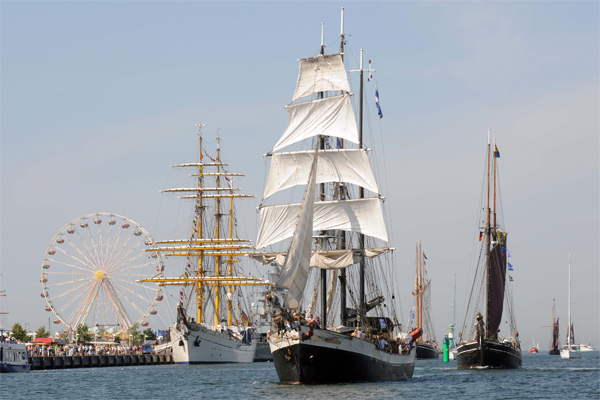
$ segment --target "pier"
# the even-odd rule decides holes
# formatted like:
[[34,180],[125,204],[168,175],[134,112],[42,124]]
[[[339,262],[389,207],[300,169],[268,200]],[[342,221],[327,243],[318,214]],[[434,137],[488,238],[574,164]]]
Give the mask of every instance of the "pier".
[[141,366],[158,365],[173,364],[173,359],[171,354],[142,354],[140,355],[102,355],[80,356],[51,356],[29,357],[29,362],[32,370],[86,368],[121,367],[128,366]]

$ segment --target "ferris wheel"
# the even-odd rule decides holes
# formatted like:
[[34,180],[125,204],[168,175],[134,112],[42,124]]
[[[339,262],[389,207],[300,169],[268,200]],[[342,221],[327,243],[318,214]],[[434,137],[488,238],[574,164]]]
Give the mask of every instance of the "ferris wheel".
[[46,300],[45,310],[55,315],[54,324],[65,324],[70,330],[74,330],[80,324],[116,331],[127,330],[137,323],[143,326],[148,326],[148,317],[157,313],[156,306],[158,302],[163,300],[162,288],[153,283],[139,282],[143,279],[162,276],[164,268],[159,252],[152,252],[153,240],[149,233],[140,225],[134,221],[122,216],[106,213],[86,214],[66,224],[53,238],[46,250],[42,264],[40,281],[42,286],[41,296]]

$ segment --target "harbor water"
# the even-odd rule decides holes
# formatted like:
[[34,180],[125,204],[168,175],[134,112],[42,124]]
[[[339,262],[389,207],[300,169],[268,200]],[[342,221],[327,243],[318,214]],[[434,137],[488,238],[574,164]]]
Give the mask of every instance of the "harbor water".
[[32,371],[28,373],[0,374],[1,398],[10,399],[118,399],[244,399],[248,398],[265,399],[433,399],[437,398],[512,399],[600,399],[600,351],[581,354],[577,359],[563,360],[558,356],[551,356],[544,352],[537,354],[523,354],[523,368],[519,370],[456,370],[456,362],[443,363],[443,359],[417,361],[413,379],[401,382],[357,383],[326,385],[291,385],[279,383],[273,363],[257,363],[241,365],[164,365]]

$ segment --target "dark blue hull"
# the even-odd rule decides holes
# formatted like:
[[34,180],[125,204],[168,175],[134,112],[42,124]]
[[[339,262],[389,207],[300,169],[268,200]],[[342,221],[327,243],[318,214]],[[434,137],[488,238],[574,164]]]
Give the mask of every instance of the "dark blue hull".
[[31,368],[31,365],[27,364],[16,364],[0,363],[0,373],[22,372],[29,372]]

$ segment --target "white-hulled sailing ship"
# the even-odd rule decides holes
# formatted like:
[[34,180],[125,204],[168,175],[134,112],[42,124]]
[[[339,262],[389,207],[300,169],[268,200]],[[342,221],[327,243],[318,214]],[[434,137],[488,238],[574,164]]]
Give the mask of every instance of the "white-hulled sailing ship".
[[[409,344],[410,335],[403,333],[394,306],[396,301],[391,288],[394,278],[391,267],[374,266],[376,259],[389,259],[388,237],[382,210],[382,200],[362,139],[362,112],[363,74],[362,51],[360,65],[360,117],[358,129],[352,104],[349,83],[343,60],[344,41],[342,8],[341,54],[325,55],[323,42],[318,56],[300,60],[299,76],[292,103],[287,106],[289,117],[287,128],[270,153],[271,166],[262,201],[281,191],[299,186],[303,188],[301,202],[261,206],[257,248],[263,248],[282,241],[287,251],[256,254],[252,255],[264,264],[276,262],[282,268],[274,289],[286,292],[281,297],[274,290],[268,296],[272,309],[272,324],[269,341],[277,373],[281,382],[304,383],[405,380],[413,377],[415,350]],[[289,145],[303,146],[304,150],[281,152]],[[371,241],[378,241],[383,245],[368,247]],[[365,197],[365,191],[371,192],[373,196]]]
[[[501,225],[501,216],[497,211],[496,203],[497,175],[497,159],[500,155],[496,146],[491,151],[490,135],[488,131],[488,140],[486,164],[487,168],[483,200],[485,203],[482,208],[484,225],[481,229],[479,239],[482,244],[466,314],[462,330],[463,334],[457,345],[457,368],[462,369],[486,367],[491,368],[521,368],[522,356],[513,312],[512,295],[507,279],[507,233]],[[503,311],[507,312],[509,336],[501,337],[499,328],[502,320]],[[506,300],[507,307],[503,307]]]
[[[252,340],[252,330],[249,319],[250,309],[245,312],[240,298],[246,295],[239,289],[243,286],[269,286],[266,282],[243,273],[236,265],[240,256],[247,254],[252,247],[250,241],[237,237],[234,210],[234,200],[253,196],[237,193],[240,189],[233,186],[233,179],[244,175],[228,172],[225,167],[229,164],[222,163],[218,138],[215,159],[202,152],[202,125],[199,125],[199,162],[180,164],[172,167],[191,169],[197,183],[195,187],[163,190],[169,193],[183,193],[182,199],[190,199],[193,203],[191,222],[191,233],[189,239],[157,241],[151,250],[167,256],[185,260],[184,273],[177,277],[146,280],[162,285],[181,286],[180,301],[177,307],[177,322],[170,327],[170,333],[174,362],[181,364],[218,363],[248,363],[254,360],[257,343]],[[211,160],[205,162],[205,156]]]
[[571,267],[570,252],[569,250],[568,281],[568,316],[567,331],[566,344],[560,350],[560,355],[562,359],[567,359],[580,356],[579,347],[573,343],[575,343],[574,334],[574,329],[573,324],[571,320]]

